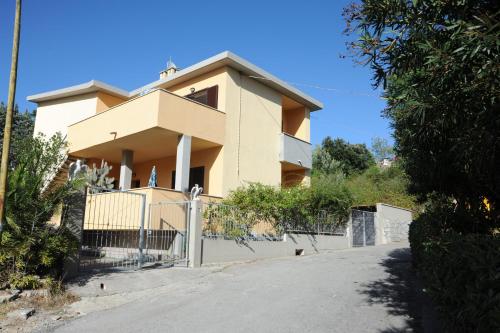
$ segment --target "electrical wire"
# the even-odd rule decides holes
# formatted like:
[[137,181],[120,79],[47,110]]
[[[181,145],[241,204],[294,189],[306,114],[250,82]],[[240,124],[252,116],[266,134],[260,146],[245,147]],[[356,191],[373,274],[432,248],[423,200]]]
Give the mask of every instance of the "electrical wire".
[[[340,89],[335,88],[323,87],[319,85],[311,84],[300,83],[284,81],[286,83],[295,86],[299,86],[317,89],[320,90],[335,92],[344,94],[348,94],[357,96],[374,97],[381,98],[381,96],[376,94],[377,93],[369,93],[357,91]],[[256,79],[272,81],[274,80],[265,77],[253,76],[249,75],[248,77]]]

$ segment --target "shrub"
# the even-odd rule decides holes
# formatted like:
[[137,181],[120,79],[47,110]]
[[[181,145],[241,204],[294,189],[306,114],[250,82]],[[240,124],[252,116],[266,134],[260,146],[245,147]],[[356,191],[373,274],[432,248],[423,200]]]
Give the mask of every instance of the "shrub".
[[429,293],[434,300],[449,329],[456,332],[496,332],[500,331],[500,238],[487,235],[476,234],[462,235],[454,233],[448,233],[439,239],[425,244],[422,250],[419,270]]
[[457,233],[449,227],[455,223],[448,220],[452,217],[449,206],[440,205],[423,214],[410,226],[410,241],[414,263],[422,279],[424,284],[442,317],[448,330],[454,332],[500,332],[500,237],[484,234],[468,234],[464,235]]
[[45,189],[46,182],[53,177],[66,157],[66,144],[60,135],[56,135],[49,139],[40,136],[35,138],[27,137],[19,143],[19,148],[16,152],[16,163],[8,175],[8,190],[6,198],[6,219],[5,228],[1,235],[0,244],[0,285],[10,284],[15,287],[24,288],[37,287],[37,277],[56,276],[60,275],[65,258],[75,252],[77,248],[77,242],[75,238],[65,225],[58,227],[48,223],[60,207],[64,199],[76,191],[81,185],[82,181],[78,179]]
[[350,177],[347,182],[347,187],[352,193],[355,205],[374,205],[381,202],[400,207],[406,208],[412,210],[414,214],[419,214],[419,207],[414,196],[410,195],[407,190],[408,181],[406,176],[398,164],[396,164],[386,169],[382,169],[376,166],[370,168],[361,174]]
[[312,178],[311,186],[299,186],[282,188],[256,183],[250,183],[231,192],[223,202],[227,206],[236,208],[239,213],[223,208],[212,208],[205,213],[223,220],[229,218],[242,228],[249,230],[256,224],[263,221],[271,223],[276,231],[282,230],[291,223],[307,229],[317,222],[319,212],[327,212],[329,217],[326,222],[342,224],[347,221],[352,202],[352,198],[346,186],[342,175],[335,174],[331,175],[319,175]]
[[351,192],[346,185],[345,177],[341,174],[337,173],[328,175],[322,174],[313,177],[311,181],[311,187],[308,188],[306,192],[307,193],[311,212],[313,216],[316,216],[319,211],[327,211],[338,221],[343,224],[348,220],[350,210],[353,203],[353,197]]

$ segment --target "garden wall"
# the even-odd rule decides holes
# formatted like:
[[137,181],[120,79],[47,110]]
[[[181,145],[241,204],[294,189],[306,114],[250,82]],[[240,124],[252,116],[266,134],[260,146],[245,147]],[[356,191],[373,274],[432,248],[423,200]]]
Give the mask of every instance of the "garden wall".
[[252,260],[277,257],[296,256],[296,250],[303,250],[303,254],[307,255],[321,252],[321,251],[345,249],[349,247],[350,241],[347,236],[333,235],[290,234],[286,234],[283,241],[260,241],[250,240],[243,242],[238,242],[234,240],[228,240],[220,238],[213,239],[207,238],[203,238],[202,249],[202,264]]
[[376,210],[375,222],[376,234],[376,245],[387,244],[394,242],[407,241],[408,237],[409,226],[412,221],[412,213],[410,210],[381,203],[376,203]]

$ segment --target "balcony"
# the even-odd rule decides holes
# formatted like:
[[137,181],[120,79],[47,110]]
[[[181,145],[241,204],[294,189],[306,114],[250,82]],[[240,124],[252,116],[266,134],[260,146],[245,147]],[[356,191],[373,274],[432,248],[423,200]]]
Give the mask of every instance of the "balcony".
[[290,167],[300,168],[305,169],[311,169],[312,165],[312,149],[311,144],[307,142],[285,133],[281,133],[280,142],[280,161],[284,164],[290,165]]
[[149,160],[163,156],[167,156],[169,152],[175,154],[178,134],[193,136],[193,147],[197,149],[204,149],[223,145],[225,133],[225,113],[164,90],[158,89],[118,105],[98,114],[83,120],[68,127],[68,141],[71,155],[84,158],[97,157],[106,157],[107,161],[121,160],[121,150],[126,149],[135,151],[134,159],[136,162]]

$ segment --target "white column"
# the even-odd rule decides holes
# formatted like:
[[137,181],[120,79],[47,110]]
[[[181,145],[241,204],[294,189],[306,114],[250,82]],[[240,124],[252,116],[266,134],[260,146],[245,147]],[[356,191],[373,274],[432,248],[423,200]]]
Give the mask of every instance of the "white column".
[[133,159],[133,151],[129,150],[123,150],[122,153],[122,157],[120,170],[119,189],[122,190],[127,190],[131,188],[132,177]]
[[176,165],[175,190],[179,191],[188,192],[190,191],[189,186],[190,156],[191,154],[191,145],[192,137],[187,135],[180,135],[178,140],[176,160]]

